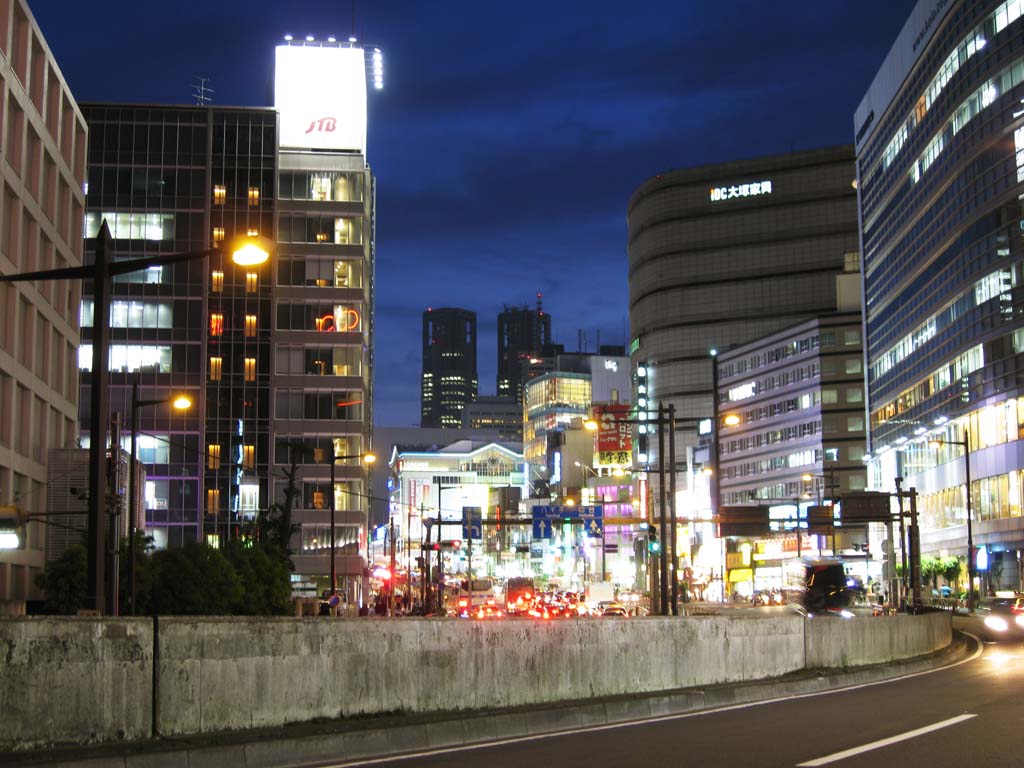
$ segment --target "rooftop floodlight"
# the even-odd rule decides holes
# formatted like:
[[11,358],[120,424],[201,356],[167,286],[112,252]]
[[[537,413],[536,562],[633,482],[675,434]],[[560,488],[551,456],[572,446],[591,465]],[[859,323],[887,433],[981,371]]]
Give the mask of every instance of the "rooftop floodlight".
[[315,40],[314,36],[310,35],[307,35],[305,39],[306,39],[307,42],[312,42]]
[[330,36],[326,39],[328,39],[328,42],[335,43],[336,41],[336,37],[332,36]]
[[294,37],[290,34],[285,34],[284,36],[284,40],[287,41],[292,41]]
[[350,36],[347,40],[351,43],[355,43],[357,42],[357,38],[354,36]]

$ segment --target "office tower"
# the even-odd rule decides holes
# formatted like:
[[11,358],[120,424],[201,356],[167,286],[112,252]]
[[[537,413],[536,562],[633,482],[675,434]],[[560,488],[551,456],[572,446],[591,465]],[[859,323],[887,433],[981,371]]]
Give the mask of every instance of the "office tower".
[[541,354],[545,345],[551,344],[551,317],[542,310],[541,297],[538,293],[536,308],[505,306],[497,320],[497,396],[511,398],[520,405],[523,400],[522,361]]
[[423,313],[422,334],[421,427],[461,427],[464,407],[476,399],[478,391],[476,312],[455,308],[429,308]]
[[[857,110],[854,119],[861,210],[870,464],[870,487],[892,492],[898,477],[918,491],[922,554],[973,556],[980,576],[974,589],[1019,589],[1024,537],[1022,486],[1024,464],[1018,443],[1024,421],[1020,388],[1024,375],[1024,326],[1021,291],[1024,275],[1021,199],[1024,189],[1024,47],[1021,3],[993,0],[917,3]],[[972,514],[974,552],[967,551],[968,508]],[[972,504],[968,507],[967,461]]]

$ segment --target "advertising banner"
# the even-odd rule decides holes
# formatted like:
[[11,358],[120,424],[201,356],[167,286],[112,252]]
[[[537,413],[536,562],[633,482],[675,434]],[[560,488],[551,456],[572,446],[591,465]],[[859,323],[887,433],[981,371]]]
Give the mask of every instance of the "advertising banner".
[[365,152],[367,122],[366,67],[363,50],[359,48],[284,45],[276,47],[275,80],[275,106],[280,116],[280,147]]
[[593,407],[593,417],[599,426],[595,438],[595,453],[598,466],[629,466],[632,462],[632,432],[628,419],[629,405],[605,405]]

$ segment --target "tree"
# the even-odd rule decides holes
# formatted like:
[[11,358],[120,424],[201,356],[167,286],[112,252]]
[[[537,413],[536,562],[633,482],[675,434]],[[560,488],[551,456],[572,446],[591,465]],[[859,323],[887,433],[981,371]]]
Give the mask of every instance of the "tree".
[[184,547],[157,551],[151,557],[151,566],[153,570],[152,589],[145,604],[139,599],[139,612],[178,615],[225,615],[238,613],[245,602],[241,580],[229,561],[220,551],[205,544],[187,543]]
[[75,614],[87,605],[87,552],[83,545],[77,544],[70,547],[57,559],[46,564],[44,571],[36,577],[36,585],[46,593],[45,605],[48,611],[63,614]]
[[286,563],[289,571],[293,570],[291,540],[300,527],[293,523],[293,510],[300,493],[298,478],[300,460],[311,455],[309,448],[300,441],[292,441],[288,443],[290,460],[289,468],[282,471],[287,483],[284,490],[284,503],[272,503],[268,510],[260,512],[257,519],[253,538],[277,551],[279,555]]
[[289,613],[291,596],[290,569],[286,560],[281,557],[278,551],[259,542],[246,543],[236,539],[230,542],[223,552],[239,577],[241,588],[241,601],[234,612],[255,615],[277,615]]

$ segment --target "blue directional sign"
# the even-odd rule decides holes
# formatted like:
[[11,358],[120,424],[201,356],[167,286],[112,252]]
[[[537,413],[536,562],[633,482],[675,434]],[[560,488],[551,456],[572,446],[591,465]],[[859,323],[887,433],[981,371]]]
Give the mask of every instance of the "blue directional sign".
[[551,523],[552,517],[552,507],[548,506],[534,506],[531,511],[533,528],[533,540],[552,538],[553,527]]
[[580,513],[580,518],[583,528],[584,534],[590,537],[595,537],[600,538],[603,534],[603,506],[594,506],[592,507],[582,507]]
[[482,516],[480,507],[471,507],[463,506],[462,533],[463,539],[482,539]]

